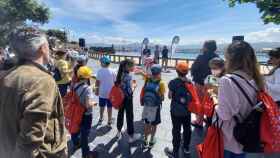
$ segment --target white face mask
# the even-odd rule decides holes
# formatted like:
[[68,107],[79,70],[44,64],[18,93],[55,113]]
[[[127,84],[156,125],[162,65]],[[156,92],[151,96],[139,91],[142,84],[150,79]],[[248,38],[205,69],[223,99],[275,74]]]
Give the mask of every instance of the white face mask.
[[212,75],[217,76],[219,76],[222,72],[222,70],[218,69],[212,69],[211,71]]

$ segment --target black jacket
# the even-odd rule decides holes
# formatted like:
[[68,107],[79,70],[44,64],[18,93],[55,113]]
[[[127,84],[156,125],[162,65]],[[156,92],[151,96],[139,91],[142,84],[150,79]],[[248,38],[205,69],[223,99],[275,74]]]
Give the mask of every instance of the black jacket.
[[204,81],[207,76],[211,74],[211,70],[209,66],[209,61],[214,58],[216,57],[220,57],[215,53],[206,53],[199,55],[193,64],[191,70],[191,74],[193,78],[193,81],[198,84],[203,85],[204,85]]

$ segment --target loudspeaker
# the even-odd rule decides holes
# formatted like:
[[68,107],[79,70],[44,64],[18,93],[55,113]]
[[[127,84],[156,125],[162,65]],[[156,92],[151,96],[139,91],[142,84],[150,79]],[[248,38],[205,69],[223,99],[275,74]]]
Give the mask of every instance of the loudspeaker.
[[79,38],[79,46],[81,47],[85,47],[86,43],[85,45],[85,39],[83,38]]

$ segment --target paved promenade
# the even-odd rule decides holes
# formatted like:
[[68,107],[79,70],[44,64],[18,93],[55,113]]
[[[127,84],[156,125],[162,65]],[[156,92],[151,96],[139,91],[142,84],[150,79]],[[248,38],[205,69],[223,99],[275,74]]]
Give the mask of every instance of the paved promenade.
[[[99,157],[102,158],[167,158],[163,150],[167,147],[172,147],[172,125],[170,115],[170,100],[166,97],[161,111],[162,123],[158,126],[158,130],[156,135],[157,141],[153,149],[147,151],[142,149],[141,146],[142,142],[140,141],[130,144],[127,143],[128,137],[126,132],[120,140],[115,137],[117,132],[116,125],[117,112],[115,109],[113,112],[114,123],[110,129],[107,125],[107,116],[106,112],[103,124],[97,127],[97,123],[99,118],[99,107],[94,108],[93,118],[94,118],[91,131],[90,140],[90,146],[91,150],[95,150],[99,152]],[[139,105],[139,97],[140,89],[143,85],[143,81],[140,76],[135,76],[138,86],[134,95],[134,115],[135,131],[138,133],[143,133],[143,123],[141,120],[141,116],[143,108]],[[204,130],[202,129],[197,129],[193,128],[191,144],[191,155],[189,156],[181,154],[181,158],[195,158],[197,157],[195,149],[195,145],[199,144],[203,140]],[[163,73],[162,77],[166,84],[175,77],[175,72],[171,73]],[[99,66],[94,61],[90,61],[89,65],[94,68],[95,74]],[[81,158],[81,150],[77,150],[72,156],[72,158]],[[248,155],[247,158],[268,158],[268,156],[254,155]],[[280,158],[280,155],[276,156],[273,158]],[[124,125],[125,130],[126,128],[126,121]],[[112,67],[116,67],[116,65],[112,65]]]

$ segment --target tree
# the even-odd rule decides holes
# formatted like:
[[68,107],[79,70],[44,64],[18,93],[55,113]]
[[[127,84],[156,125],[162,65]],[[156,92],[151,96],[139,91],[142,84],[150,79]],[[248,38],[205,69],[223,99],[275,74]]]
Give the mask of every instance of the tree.
[[234,7],[237,4],[248,3],[252,3],[256,4],[257,8],[259,8],[259,11],[262,15],[261,19],[262,18],[265,24],[272,23],[276,24],[280,24],[280,0],[228,0],[229,4],[230,7]]
[[15,29],[20,26],[24,26],[25,25],[27,21],[37,22],[42,24],[47,23],[50,17],[50,13],[49,8],[48,8],[41,4],[39,4],[37,0],[0,0],[0,46],[5,46],[8,42],[8,35]]
[[47,30],[46,34],[51,37],[55,37],[61,41],[62,42],[67,42],[68,41],[67,36],[65,31],[63,31],[56,29],[49,29],[51,30]]

